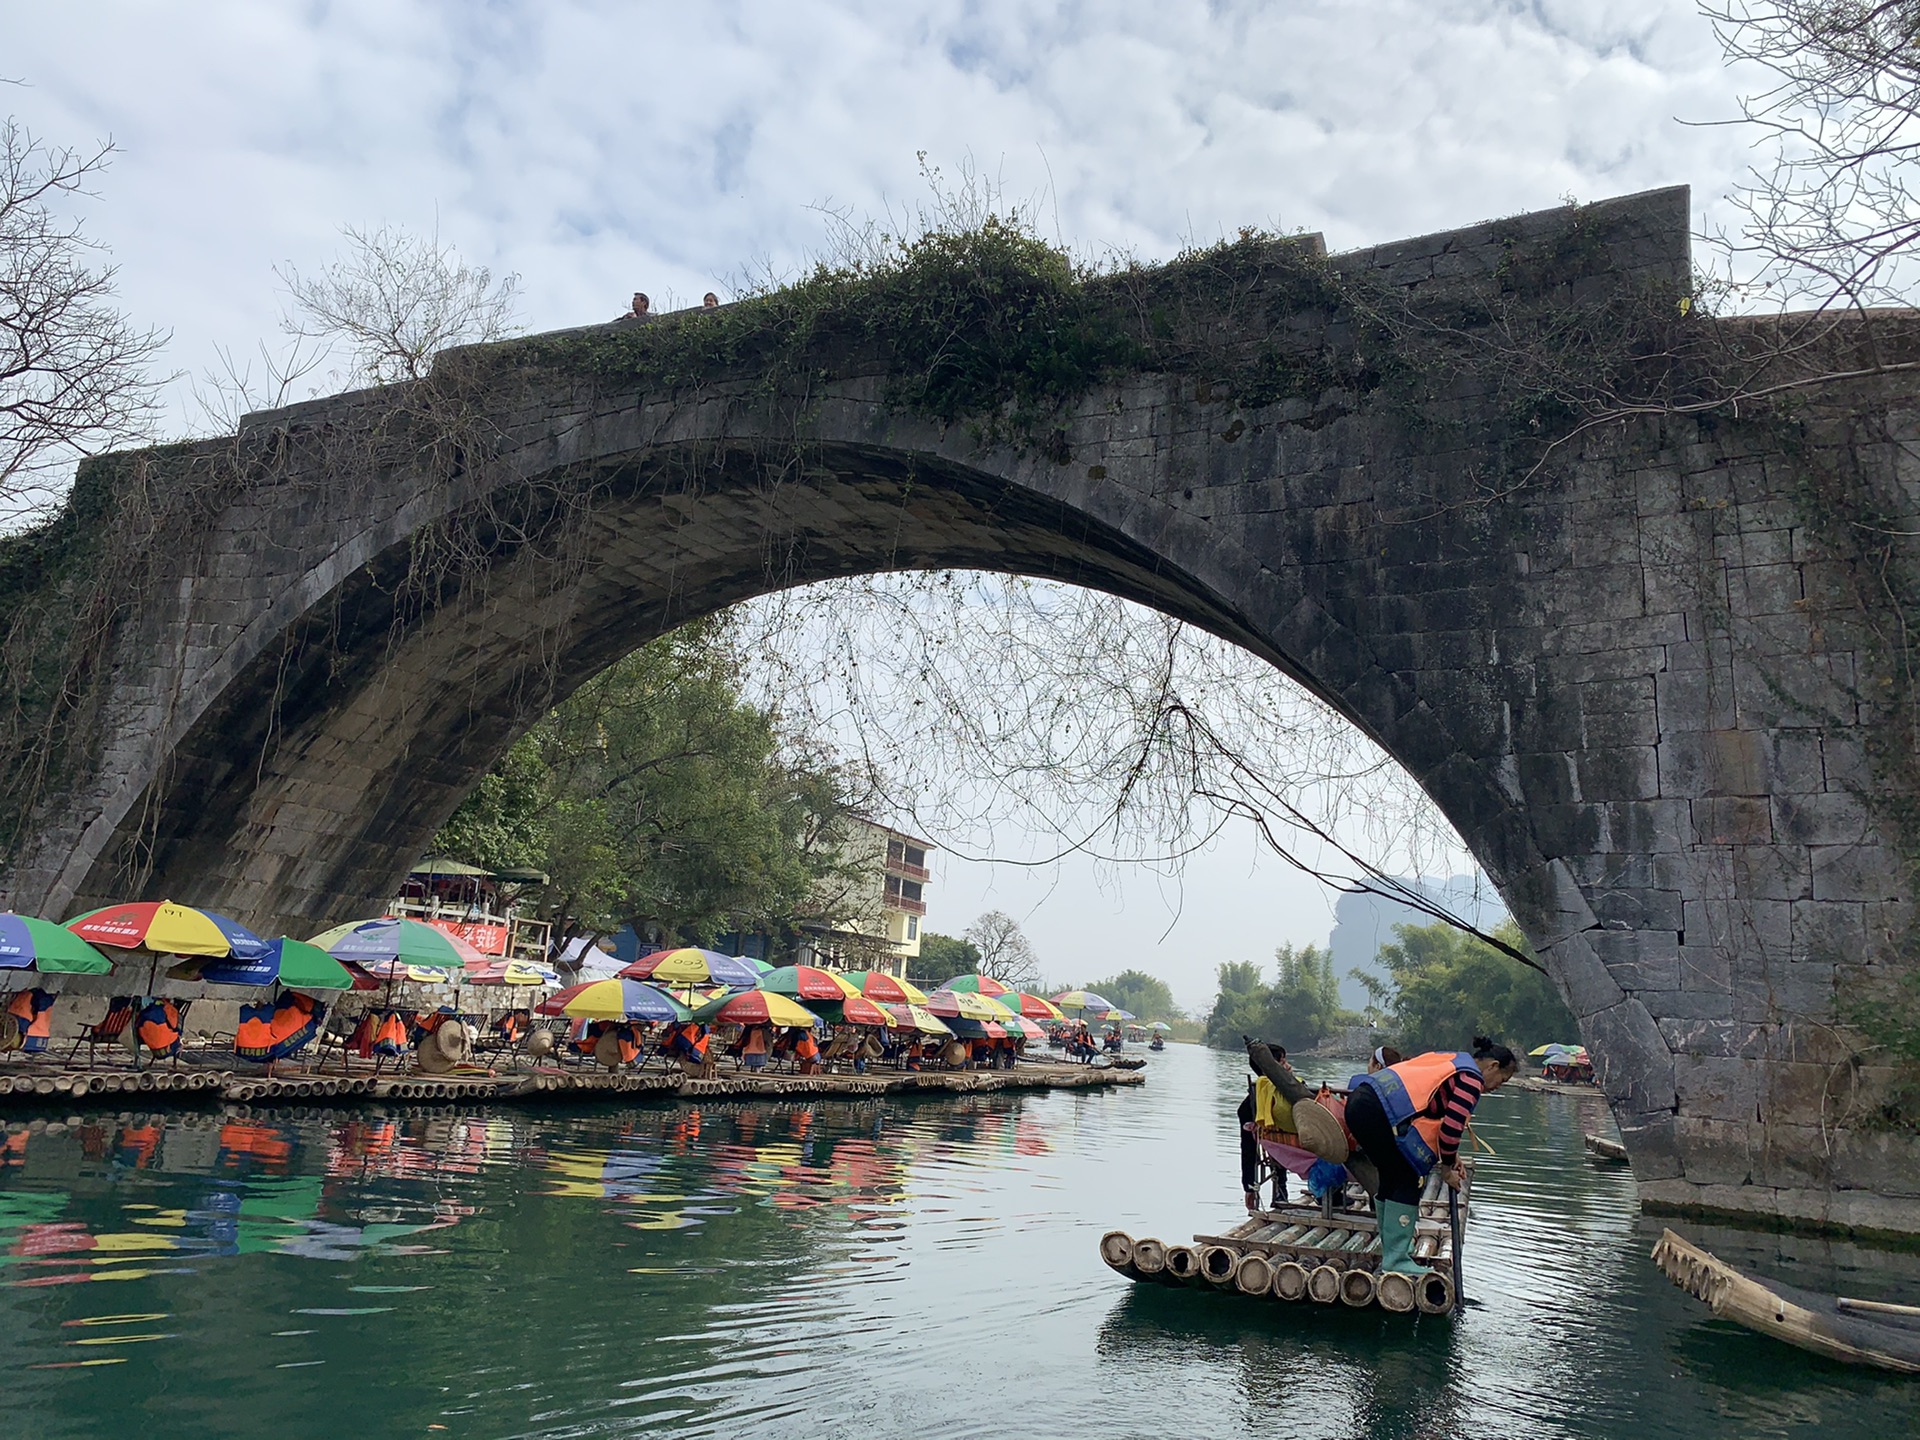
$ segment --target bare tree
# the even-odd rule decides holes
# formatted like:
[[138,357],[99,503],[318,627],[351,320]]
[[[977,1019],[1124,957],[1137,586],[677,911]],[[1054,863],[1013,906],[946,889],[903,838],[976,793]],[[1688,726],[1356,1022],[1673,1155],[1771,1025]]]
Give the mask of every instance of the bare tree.
[[451,346],[501,340],[515,333],[520,277],[512,272],[496,279],[487,268],[468,265],[439,235],[417,236],[396,225],[372,229],[345,227],[346,253],[315,276],[304,276],[291,264],[275,269],[291,300],[281,326],[290,337],[346,349],[348,383],[379,385],[424,378],[437,354]]
[[1920,0],[1707,0],[1702,4],[1729,61],[1754,64],[1769,71],[1774,83],[1743,101],[1741,122],[1760,128],[1761,160],[1733,199],[1745,218],[1742,235],[1724,241],[1748,281],[1786,302],[1857,307],[1906,302],[1914,288],[1920,219],[1912,166],[1920,152]]
[[1038,983],[1040,971],[1037,954],[1015,920],[998,910],[982,913],[964,932],[964,938],[974,944],[980,954],[979,973],[1020,990],[1030,990]]
[[88,183],[104,169],[113,151],[109,143],[85,151],[48,146],[9,118],[0,129],[0,525],[14,527],[60,498],[60,472],[90,453],[148,435],[157,411],[156,384],[149,369],[167,337],[132,325],[113,303],[116,270],[100,261],[105,249],[87,237],[80,223],[61,212],[62,202],[89,194]]

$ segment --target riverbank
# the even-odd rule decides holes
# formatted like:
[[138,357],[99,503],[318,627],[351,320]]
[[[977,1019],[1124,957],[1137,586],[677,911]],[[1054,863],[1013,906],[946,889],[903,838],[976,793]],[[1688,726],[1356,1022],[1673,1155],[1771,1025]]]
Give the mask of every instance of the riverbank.
[[942,1094],[1096,1088],[1143,1085],[1146,1072],[1073,1065],[1024,1064],[1011,1071],[936,1071],[854,1074],[772,1075],[739,1072],[698,1079],[667,1071],[614,1074],[553,1068],[496,1075],[289,1076],[270,1078],[227,1071],[159,1068],[140,1071],[62,1070],[0,1075],[0,1109],[137,1100],[146,1108],[220,1101],[237,1104],[385,1100],[422,1104],[544,1103],[579,1098],[656,1095],[706,1099],[744,1099],[766,1097],[866,1097],[915,1093]]

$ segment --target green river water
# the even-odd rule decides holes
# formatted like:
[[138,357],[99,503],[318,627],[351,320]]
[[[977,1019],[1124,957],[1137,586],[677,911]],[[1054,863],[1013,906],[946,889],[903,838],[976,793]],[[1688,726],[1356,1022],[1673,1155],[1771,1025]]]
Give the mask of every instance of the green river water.
[[[395,1113],[304,1110],[269,1120],[187,1112],[148,1122],[105,1114],[10,1133],[0,1155],[0,1340],[8,1385],[4,1433],[32,1437],[513,1437],[688,1436],[1515,1437],[1906,1436],[1920,1434],[1920,1384],[1834,1366],[1716,1321],[1645,1258],[1659,1224],[1639,1217],[1630,1175],[1583,1158],[1581,1131],[1606,1127],[1599,1101],[1502,1091],[1484,1101],[1478,1127],[1499,1153],[1481,1162],[1464,1270],[1476,1306],[1457,1320],[1403,1317],[1128,1285],[1100,1264],[1095,1243],[1109,1227],[1176,1240],[1236,1223],[1239,1207],[1232,1111],[1245,1076],[1239,1058],[1179,1045],[1152,1060],[1145,1089],[829,1103]],[[1920,1257],[1687,1225],[1728,1260],[1805,1285],[1870,1296],[1920,1296]]]

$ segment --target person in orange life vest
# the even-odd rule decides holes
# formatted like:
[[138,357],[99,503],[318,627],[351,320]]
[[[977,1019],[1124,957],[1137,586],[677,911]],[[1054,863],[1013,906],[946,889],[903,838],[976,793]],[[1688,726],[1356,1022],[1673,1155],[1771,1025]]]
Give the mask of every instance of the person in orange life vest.
[[748,1070],[759,1071],[767,1065],[770,1042],[767,1025],[752,1025],[747,1027],[741,1043],[741,1065]]
[[274,1008],[271,1003],[263,1002],[258,1004],[243,1005],[240,1010],[240,1018],[235,1037],[235,1053],[238,1058],[263,1062],[268,1060],[274,1043],[273,1023]]
[[1484,1037],[1474,1037],[1473,1052],[1427,1052],[1351,1079],[1344,1120],[1358,1147],[1376,1167],[1381,1181],[1376,1203],[1381,1235],[1382,1269],[1414,1274],[1424,1273],[1411,1254],[1418,1203],[1425,1176],[1437,1167],[1448,1185],[1457,1190],[1464,1180],[1457,1153],[1469,1120],[1482,1095],[1505,1084],[1519,1070],[1513,1051]]
[[686,1022],[675,1026],[669,1030],[665,1046],[666,1053],[671,1057],[683,1059],[695,1064],[704,1063],[710,1044],[710,1032],[707,1026]]
[[139,1013],[136,1024],[139,1043],[157,1058],[168,1058],[178,1054],[183,1032],[179,1007],[170,999],[151,1000]]
[[810,1029],[802,1029],[795,1027],[796,1036],[793,1047],[799,1074],[814,1074],[820,1071],[820,1048]]
[[39,1053],[48,1049],[51,1035],[51,1013],[55,998],[51,993],[38,988],[17,993],[8,1004],[7,1011],[18,1021],[22,1039],[21,1048],[28,1053]]
[[620,1025],[614,1029],[619,1049],[620,1064],[632,1065],[642,1054],[642,1045],[638,1026],[629,1023]]

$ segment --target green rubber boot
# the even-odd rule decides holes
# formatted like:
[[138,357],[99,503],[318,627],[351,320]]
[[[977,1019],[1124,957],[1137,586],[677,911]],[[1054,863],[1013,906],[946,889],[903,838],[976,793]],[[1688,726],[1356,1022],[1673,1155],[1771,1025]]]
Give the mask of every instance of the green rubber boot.
[[1429,1268],[1414,1261],[1412,1251],[1415,1235],[1416,1206],[1377,1199],[1375,1207],[1379,1222],[1381,1242],[1381,1272],[1391,1271],[1414,1276],[1429,1274]]

